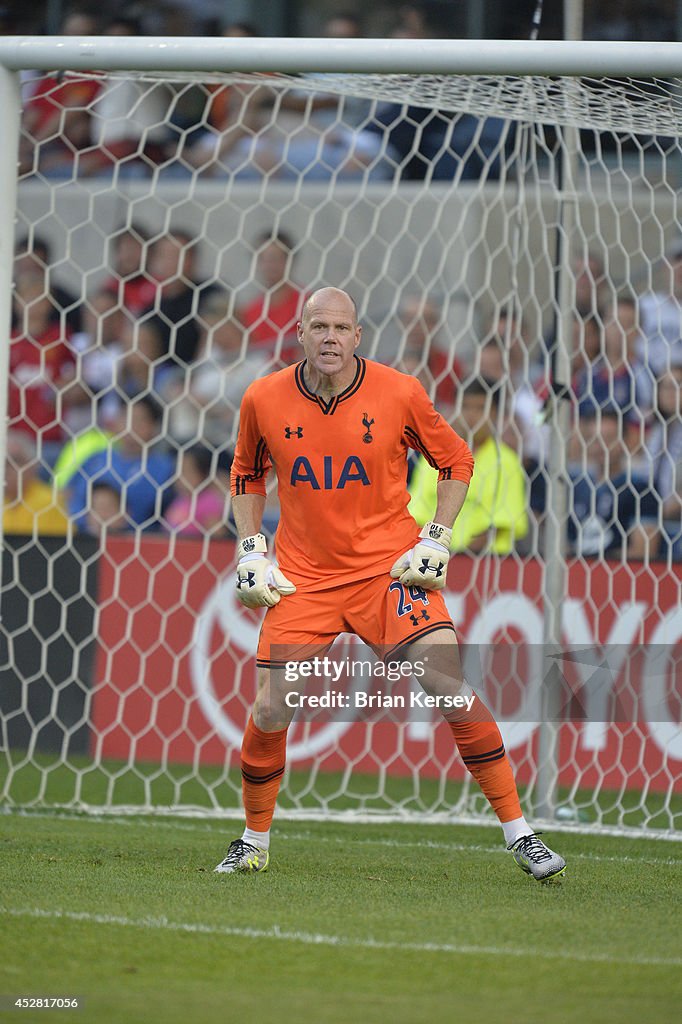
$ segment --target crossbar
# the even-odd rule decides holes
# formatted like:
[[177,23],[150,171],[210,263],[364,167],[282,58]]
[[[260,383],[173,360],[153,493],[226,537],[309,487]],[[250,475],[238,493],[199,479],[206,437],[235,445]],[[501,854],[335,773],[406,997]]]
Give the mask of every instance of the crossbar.
[[0,64],[9,70],[76,71],[100,70],[104,71],[301,72],[409,74],[623,77],[682,77],[682,42],[529,41],[523,40],[437,40],[290,38],[119,37],[10,36],[0,39]]

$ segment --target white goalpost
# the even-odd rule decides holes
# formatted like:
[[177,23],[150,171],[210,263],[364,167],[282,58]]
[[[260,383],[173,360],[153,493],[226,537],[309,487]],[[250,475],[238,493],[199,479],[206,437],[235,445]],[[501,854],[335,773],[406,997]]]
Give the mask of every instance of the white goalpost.
[[[0,318],[12,328],[0,355],[0,461],[10,467],[4,536],[0,668],[0,801],[4,807],[235,815],[239,813],[239,744],[255,685],[254,660],[259,620],[237,604],[231,584],[235,545],[225,488],[241,393],[253,378],[290,362],[297,300],[314,286],[330,282],[354,294],[365,329],[362,353],[419,376],[442,414],[456,424],[466,387],[483,382],[496,435],[515,455],[524,483],[524,525],[501,526],[484,552],[454,557],[446,600],[465,648],[466,674],[496,710],[529,815],[556,825],[670,838],[682,837],[682,698],[675,657],[682,630],[676,466],[682,406],[661,397],[665,388],[682,389],[682,284],[674,285],[682,240],[678,191],[682,167],[682,43],[8,37],[0,39]],[[486,822],[485,805],[435,721],[332,718],[292,727],[281,815]],[[201,521],[183,458],[199,446],[211,465],[201,483],[224,508],[223,522]],[[29,483],[53,497],[38,511],[27,498]],[[137,417],[145,400],[154,425],[142,428]],[[278,516],[273,498],[265,524],[272,532]],[[677,308],[681,337],[669,335]],[[64,524],[43,528],[50,511]]]

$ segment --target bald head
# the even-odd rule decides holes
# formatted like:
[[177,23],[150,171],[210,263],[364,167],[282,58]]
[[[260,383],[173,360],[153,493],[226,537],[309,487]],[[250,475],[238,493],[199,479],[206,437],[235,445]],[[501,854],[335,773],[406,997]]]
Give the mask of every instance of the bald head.
[[326,308],[347,309],[352,318],[353,325],[357,325],[357,307],[355,302],[348,292],[334,287],[323,287],[312,293],[304,304],[302,315],[302,322],[308,322],[317,310]]
[[357,322],[357,310],[354,300],[346,291],[332,287],[324,287],[315,291],[306,301],[298,328],[298,339],[304,350],[307,362],[306,377],[309,386],[315,390],[318,386],[328,393],[336,393],[351,381],[355,372],[354,352],[360,342],[362,329]]

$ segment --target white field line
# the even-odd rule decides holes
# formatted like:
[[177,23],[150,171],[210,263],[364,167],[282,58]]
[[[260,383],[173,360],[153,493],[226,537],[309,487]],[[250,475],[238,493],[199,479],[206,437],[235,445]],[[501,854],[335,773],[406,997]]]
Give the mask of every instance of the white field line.
[[[456,853],[468,852],[490,854],[505,853],[503,844],[489,845],[443,842],[425,839],[418,841],[381,838],[348,838],[344,836],[320,836],[311,832],[280,832],[275,825],[273,840],[311,841],[315,843],[355,846],[371,846],[412,849],[432,849]],[[131,826],[180,832],[201,832],[213,834],[219,839],[225,839],[221,835],[216,822],[200,822],[174,821],[153,817],[135,819],[127,816],[118,818],[110,814],[100,816],[59,813],[47,811],[9,812],[24,817],[39,818]],[[603,862],[644,864],[670,866],[682,865],[682,858],[618,854],[608,855],[585,852],[570,853],[570,860],[582,860]]]
[[[371,813],[353,810],[326,812],[295,809],[278,810],[278,821],[290,823],[318,823],[362,825],[402,825],[498,828],[498,823],[491,815],[479,817],[469,814],[438,812],[425,812],[421,814]],[[223,822],[231,820],[243,821],[243,810],[239,807],[221,809],[171,806],[145,808],[138,805],[118,805],[108,808],[80,803],[75,809],[72,805],[53,805],[45,808],[0,806],[0,814],[59,814],[64,811],[80,818],[90,816],[99,819],[131,817],[166,818]],[[533,819],[534,826],[539,829],[565,834],[592,835],[597,834],[601,837],[625,839],[643,839],[660,842],[682,843],[682,829],[648,829],[631,826],[609,826],[585,823]]]
[[466,944],[397,942],[337,935],[283,930],[276,925],[266,929],[244,928],[189,922],[172,921],[163,916],[134,919],[127,917],[66,910],[46,910],[39,908],[12,908],[0,907],[0,913],[12,917],[80,922],[109,926],[115,926],[245,939],[268,940],[338,948],[400,952],[439,953],[454,955],[472,955],[505,956],[528,959],[566,960],[578,962],[641,966],[682,966],[682,958],[632,957],[574,950],[551,950],[530,947],[480,946]]

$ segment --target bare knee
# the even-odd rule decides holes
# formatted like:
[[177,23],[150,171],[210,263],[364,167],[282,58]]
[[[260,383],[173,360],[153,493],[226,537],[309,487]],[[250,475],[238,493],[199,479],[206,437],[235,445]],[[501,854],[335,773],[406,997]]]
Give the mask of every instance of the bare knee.
[[291,688],[290,683],[286,689],[284,685],[280,685],[279,674],[273,674],[267,669],[261,667],[258,671],[258,686],[257,695],[252,710],[252,716],[255,726],[265,732],[272,732],[287,728],[291,721],[296,709],[288,706],[286,702],[286,694]]

